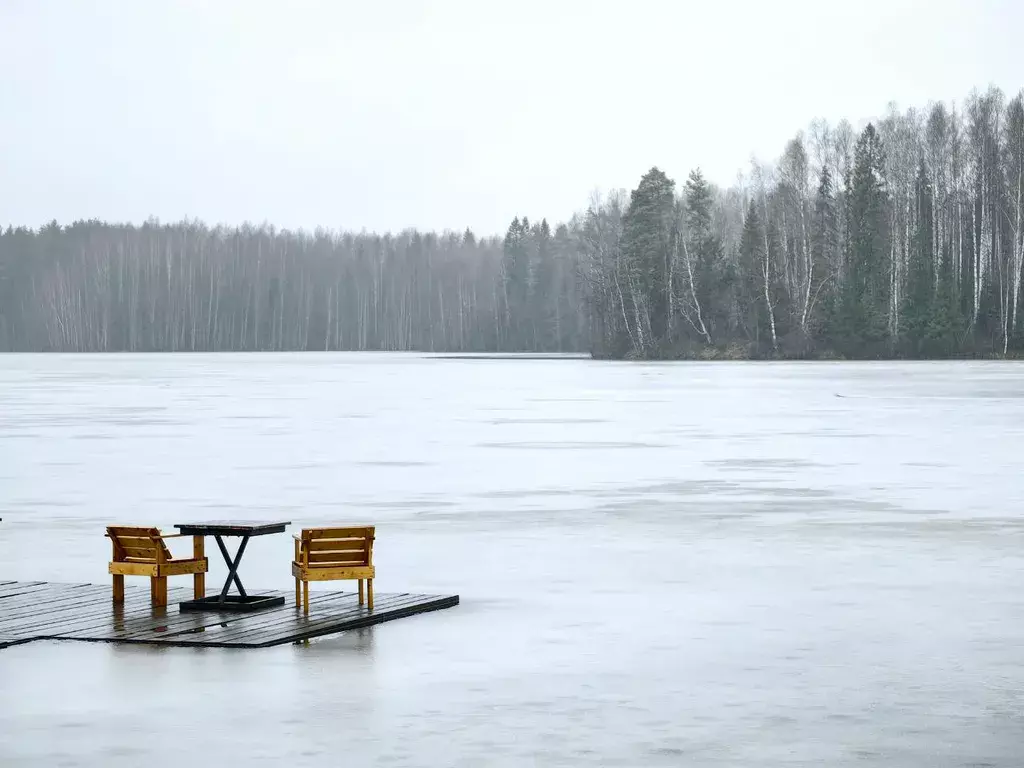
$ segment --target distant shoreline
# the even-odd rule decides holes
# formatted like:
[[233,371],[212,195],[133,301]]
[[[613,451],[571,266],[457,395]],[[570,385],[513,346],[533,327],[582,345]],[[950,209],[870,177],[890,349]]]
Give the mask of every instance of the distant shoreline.
[[658,357],[607,356],[588,353],[486,352],[435,352],[419,350],[295,350],[146,350],[60,351],[44,350],[0,351],[0,358],[16,356],[178,356],[243,355],[399,355],[442,360],[481,361],[509,360],[524,361],[579,361],[645,363],[781,363],[906,362],[965,362],[988,361],[1015,362],[1024,360],[1024,353],[966,353],[953,356],[933,357],[888,356],[884,357],[844,357],[832,354],[793,356],[738,355],[733,352],[709,349],[702,354]]

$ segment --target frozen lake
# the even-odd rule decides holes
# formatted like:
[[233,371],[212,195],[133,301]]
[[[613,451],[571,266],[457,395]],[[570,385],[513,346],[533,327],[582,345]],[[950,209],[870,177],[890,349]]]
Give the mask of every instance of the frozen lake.
[[[1024,752],[1024,486],[1024,367],[1001,363],[839,364],[634,364],[571,360],[457,360],[408,355],[0,356],[0,579],[106,582],[106,523],[159,524],[231,517],[292,520],[293,526],[375,522],[378,591],[460,593],[460,607],[299,645],[252,652],[42,642],[0,650],[0,766],[262,765],[521,766],[1019,766]],[[241,570],[246,586],[289,589],[290,535],[252,539]],[[211,557],[211,585],[223,580],[223,565]]]

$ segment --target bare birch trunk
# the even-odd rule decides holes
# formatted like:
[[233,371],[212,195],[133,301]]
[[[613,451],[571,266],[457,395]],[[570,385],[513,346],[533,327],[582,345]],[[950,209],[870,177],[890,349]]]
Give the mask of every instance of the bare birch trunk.
[[683,238],[682,242],[689,286],[692,300],[696,311],[696,321],[695,326],[699,332],[704,338],[710,347],[712,344],[712,340],[704,322],[700,302],[695,289],[691,260],[685,238]]

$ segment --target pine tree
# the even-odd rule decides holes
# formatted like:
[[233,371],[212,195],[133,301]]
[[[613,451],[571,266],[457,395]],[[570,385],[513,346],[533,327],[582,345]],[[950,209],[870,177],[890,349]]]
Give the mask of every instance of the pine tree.
[[550,227],[546,219],[542,219],[540,223],[534,226],[532,234],[536,247],[536,259],[531,281],[530,317],[533,328],[533,349],[539,351],[551,351],[557,348],[555,313],[557,271]]
[[692,281],[690,298],[692,311],[697,318],[696,325],[709,344],[719,332],[727,331],[728,315],[724,310],[727,305],[726,297],[732,287],[729,283],[729,274],[724,270],[722,242],[713,227],[712,217],[714,202],[714,193],[698,168],[690,173],[685,186],[686,226],[686,257],[689,262],[687,280]]
[[529,231],[529,223],[526,217],[521,220],[516,216],[507,231],[504,242],[502,266],[503,303],[505,309],[504,348],[512,350],[529,349],[529,335],[527,321],[529,314],[530,269],[528,245]]
[[907,293],[901,329],[903,336],[902,344],[909,354],[916,356],[926,354],[932,345],[930,337],[930,327],[932,322],[935,279],[933,257],[933,233],[932,224],[933,194],[931,182],[923,158],[920,162],[915,185],[914,231],[907,280]]
[[960,307],[960,299],[953,267],[952,258],[947,258],[939,265],[936,291],[929,315],[929,323],[925,334],[926,354],[940,357],[955,354],[959,345],[963,323]]
[[767,309],[764,302],[763,279],[761,273],[764,260],[764,238],[755,200],[751,199],[745,215],[739,250],[737,290],[738,310],[738,319],[740,328],[750,342],[760,349],[766,338],[770,345],[770,340],[767,336]]
[[848,355],[876,357],[889,351],[888,314],[890,295],[887,219],[888,196],[884,179],[884,155],[881,141],[873,125],[869,123],[859,138],[855,148],[853,170],[849,192],[849,250],[845,283],[840,301],[839,328],[839,343]]
[[642,348],[638,351],[643,354],[664,342],[669,332],[671,304],[669,300],[669,286],[673,279],[672,249],[674,234],[674,183],[658,167],[653,167],[641,180],[637,188],[631,193],[629,206],[623,218],[622,252],[627,272],[630,322],[635,324],[634,332]]
[[1006,189],[1005,202],[1006,214],[1005,218],[1009,237],[1006,252],[1008,257],[1009,313],[1007,349],[1011,346],[1020,350],[1024,341],[1024,323],[1020,323],[1020,308],[1022,279],[1024,271],[1024,91],[1008,103],[1004,126],[1005,146],[1003,155],[1005,167],[1004,173]]

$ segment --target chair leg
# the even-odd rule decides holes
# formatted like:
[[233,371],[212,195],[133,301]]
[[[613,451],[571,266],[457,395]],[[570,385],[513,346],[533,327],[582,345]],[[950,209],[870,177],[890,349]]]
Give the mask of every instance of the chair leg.
[[364,582],[361,578],[358,581],[358,601],[359,605],[364,605]]
[[297,608],[302,607],[301,590],[301,581],[297,576],[295,579],[295,604]]
[[373,579],[367,579],[367,604],[368,610],[372,612],[373,608]]
[[167,576],[153,577],[151,580],[151,592],[152,602],[154,606],[162,607],[167,605]]
[[113,575],[113,603],[124,603],[124,575]]
[[309,611],[309,581],[303,581],[303,595],[304,613],[308,615]]
[[[205,597],[205,573],[198,573],[194,575],[194,599],[201,599]],[[205,557],[205,538],[202,536],[193,536],[193,558],[198,559]]]

